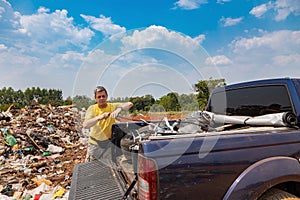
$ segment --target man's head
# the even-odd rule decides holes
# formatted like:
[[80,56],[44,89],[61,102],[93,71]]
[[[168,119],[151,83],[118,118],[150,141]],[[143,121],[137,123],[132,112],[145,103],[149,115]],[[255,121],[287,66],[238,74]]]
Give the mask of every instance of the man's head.
[[97,86],[95,90],[94,91],[94,96],[97,103],[99,107],[105,107],[106,105],[106,104],[108,97],[107,90],[102,86]]

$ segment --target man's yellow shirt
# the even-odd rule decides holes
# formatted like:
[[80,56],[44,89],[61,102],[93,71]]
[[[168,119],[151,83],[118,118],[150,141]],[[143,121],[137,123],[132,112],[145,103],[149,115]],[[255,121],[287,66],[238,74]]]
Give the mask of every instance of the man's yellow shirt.
[[[90,128],[90,136],[98,140],[102,141],[107,140],[111,138],[112,126],[112,125],[116,123],[115,119],[109,116],[109,117],[103,120],[99,120],[97,123],[97,124]],[[113,111],[117,109],[118,106],[121,106],[121,103],[107,103],[107,106],[104,108],[99,108],[97,104],[91,105],[87,110],[86,114],[85,119],[90,119],[100,115],[106,112],[112,113]],[[95,141],[90,138],[89,139],[89,143],[93,144],[97,144]]]

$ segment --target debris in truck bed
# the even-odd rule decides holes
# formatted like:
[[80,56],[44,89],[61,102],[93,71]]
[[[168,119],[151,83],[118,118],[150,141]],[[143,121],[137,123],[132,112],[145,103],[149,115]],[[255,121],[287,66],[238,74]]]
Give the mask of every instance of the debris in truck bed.
[[84,162],[86,151],[86,135],[82,129],[82,112],[73,106],[65,106],[55,107],[37,104],[19,109],[10,108],[7,112],[1,112],[0,121],[0,199],[49,199],[58,197],[62,199],[67,199],[72,177],[73,169],[74,165]]

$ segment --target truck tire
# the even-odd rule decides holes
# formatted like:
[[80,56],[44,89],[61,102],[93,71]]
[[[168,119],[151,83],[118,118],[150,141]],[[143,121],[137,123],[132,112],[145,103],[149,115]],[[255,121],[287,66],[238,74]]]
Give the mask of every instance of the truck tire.
[[298,197],[294,195],[284,191],[276,188],[273,188],[269,190],[262,195],[258,200],[300,200],[300,198],[298,198]]

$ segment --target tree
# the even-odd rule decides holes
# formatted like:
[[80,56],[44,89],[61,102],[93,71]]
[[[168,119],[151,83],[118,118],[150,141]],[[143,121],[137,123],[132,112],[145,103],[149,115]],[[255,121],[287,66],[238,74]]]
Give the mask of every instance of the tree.
[[208,102],[209,97],[212,90],[218,87],[221,87],[226,85],[225,79],[214,79],[210,78],[209,80],[202,80],[198,82],[198,83],[194,85],[195,90],[197,93],[197,98],[200,110],[204,110]]
[[151,107],[155,102],[155,100],[152,95],[148,95],[150,94],[144,96],[144,111],[149,111]]
[[72,98],[69,96],[69,98],[68,96],[66,100],[64,100],[63,105],[71,105],[73,102]]
[[77,96],[73,97],[73,103],[76,104],[77,107],[81,109],[82,108],[87,108],[91,105],[95,103],[95,101],[85,95],[81,96],[79,95],[75,95]]
[[49,103],[50,99],[49,93],[47,89],[42,89],[40,92],[40,96],[38,100],[38,102],[40,102],[42,104],[47,104],[48,101]]
[[164,107],[165,110],[168,111],[179,111],[180,109],[180,105],[178,99],[178,94],[173,92],[170,92],[172,93],[168,93],[166,96],[162,96],[159,100],[159,104]]
[[9,88],[4,87],[1,91],[0,89],[0,97],[1,105],[0,109],[2,110],[6,110],[12,103],[14,99],[14,89],[13,91],[12,87],[7,87]]
[[20,108],[34,103],[45,104],[50,104],[56,106],[62,105],[64,103],[63,100],[62,91],[60,90],[52,89],[46,90],[48,89],[41,89],[38,87],[27,88],[24,92],[20,90],[16,91],[12,90],[14,89],[10,87],[8,88],[5,87],[0,90],[0,104],[1,110],[3,110],[13,103],[15,108]]
[[12,87],[8,87],[10,88],[6,88],[8,89],[6,90],[4,96],[5,94],[5,103],[10,104],[12,101],[13,103],[14,98],[15,94],[14,96],[14,91]]
[[24,107],[26,105],[24,99],[24,93],[20,90],[19,90],[15,92],[15,97],[13,101],[15,105],[14,106],[18,108]]
[[24,104],[26,105],[30,105],[34,100],[33,91],[29,88],[27,88],[24,93]]
[[139,112],[142,111],[149,111],[151,107],[155,102],[155,100],[152,95],[148,95],[150,94],[140,97],[132,97],[128,100],[133,103],[133,107],[130,109],[133,111]]
[[49,104],[56,106],[62,105],[63,103],[63,95],[61,90],[51,89],[48,90],[50,99],[49,100]]
[[198,103],[196,94],[181,94],[179,97],[179,101],[181,108],[181,110],[186,111],[193,111],[198,110]]

